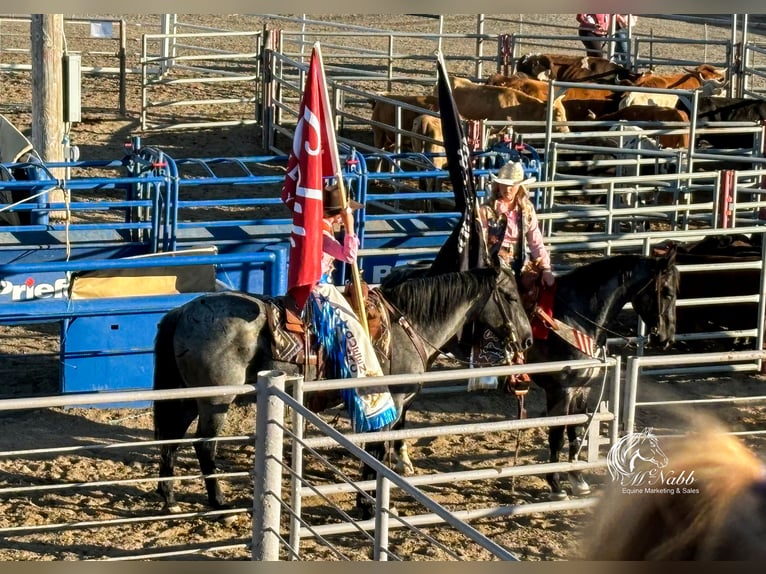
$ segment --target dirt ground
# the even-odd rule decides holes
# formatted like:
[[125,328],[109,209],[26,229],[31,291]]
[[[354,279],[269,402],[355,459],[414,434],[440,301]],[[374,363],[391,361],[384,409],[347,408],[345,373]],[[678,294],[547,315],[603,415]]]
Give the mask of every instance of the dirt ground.
[[[140,444],[153,437],[150,409],[66,409],[52,408],[0,413],[0,547],[0,560],[73,560],[111,558],[162,551],[171,553],[190,545],[206,546],[220,540],[235,546],[226,550],[180,557],[184,559],[249,559],[243,545],[250,541],[250,515],[240,513],[230,525],[205,517],[131,523],[137,517],[158,514],[161,504],[150,478],[156,475],[156,449]],[[84,159],[115,159],[121,157],[126,136],[140,135],[144,143],[162,148],[175,157],[245,156],[261,153],[257,128],[242,126],[183,132],[141,133],[139,129],[140,97],[139,77],[129,76],[127,119],[115,116],[115,81],[83,77],[83,121],[73,126],[71,137]],[[543,430],[522,432],[420,439],[412,443],[412,460],[420,473],[511,465],[518,439],[521,461],[545,461],[548,446]],[[58,391],[58,328],[55,324],[0,328],[2,397],[51,395]],[[577,535],[588,512],[569,512],[477,520],[472,524],[523,560],[568,560],[578,558]],[[410,426],[502,420],[517,417],[514,400],[499,390],[469,393],[418,396],[409,415]],[[423,488],[439,502],[452,509],[544,501],[548,490],[541,476],[522,479],[452,484]],[[701,376],[680,380],[647,381],[641,392],[644,399],[672,395],[685,397],[746,396],[762,393],[763,376],[742,374],[734,376]],[[4,74],[0,87],[0,108],[23,131],[30,133],[30,112],[8,103],[29,101],[29,75],[24,73]],[[739,432],[761,428],[765,417],[761,407],[749,405],[743,409],[715,406],[705,407]],[[364,16],[345,14],[335,20],[399,30],[423,30],[425,21],[404,15]],[[222,445],[220,456],[222,470],[247,474],[252,466],[252,445]],[[393,550],[406,560],[434,560],[440,557],[430,545],[406,536],[392,537]],[[639,31],[672,36],[699,34],[700,27],[646,18],[639,23]],[[227,430],[232,434],[249,434],[253,426],[253,405],[241,404],[232,409]],[[203,23],[228,29],[259,29],[261,21],[253,16],[206,16]],[[201,480],[179,487],[182,511],[201,510],[205,501]],[[523,15],[526,27],[539,22],[541,33],[574,24],[571,15]],[[129,46],[133,55],[142,33],[157,17],[128,15]],[[250,507],[247,476],[233,479],[228,487],[231,499],[237,506]],[[448,15],[444,32],[475,30],[475,16]],[[543,415],[544,393],[533,386],[527,400],[530,417]],[[192,448],[187,446],[180,457],[178,474],[198,473]],[[671,428],[667,415],[654,412],[642,416],[638,426]],[[486,27],[488,32],[518,29],[520,15],[511,15]],[[76,524],[80,526],[27,534],[22,529],[38,524]],[[302,558],[309,560],[335,560],[332,554],[320,548]],[[24,486],[70,484],[71,488],[24,492]],[[465,549],[464,560],[486,560],[488,556]],[[62,446],[61,452],[41,454],[28,450]],[[93,445],[130,443],[121,449],[100,449]],[[590,479],[595,488],[607,478],[598,472]],[[119,480],[118,485],[84,485],[86,482]],[[110,526],[89,526],[90,520],[113,520]],[[760,438],[748,439],[761,453],[766,451]],[[727,37],[727,30],[712,28],[710,36]],[[341,466],[350,464],[339,451],[333,451]],[[457,536],[444,542],[460,547],[464,540]],[[362,550],[352,555],[353,559],[369,559]],[[184,21],[201,21],[199,15],[186,15]]]

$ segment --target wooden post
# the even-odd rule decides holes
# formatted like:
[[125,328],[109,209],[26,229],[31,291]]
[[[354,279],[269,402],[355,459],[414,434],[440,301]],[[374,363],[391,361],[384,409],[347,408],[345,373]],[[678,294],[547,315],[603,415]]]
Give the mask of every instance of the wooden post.
[[[63,14],[32,14],[30,27],[32,66],[32,121],[31,144],[45,162],[59,162],[64,160],[63,143],[64,132],[63,111],[63,73],[62,68],[63,46]],[[49,193],[48,202],[64,202],[64,191],[57,189]],[[53,175],[59,179],[63,178],[63,170],[52,170]],[[52,218],[65,217],[65,212],[50,212]]]

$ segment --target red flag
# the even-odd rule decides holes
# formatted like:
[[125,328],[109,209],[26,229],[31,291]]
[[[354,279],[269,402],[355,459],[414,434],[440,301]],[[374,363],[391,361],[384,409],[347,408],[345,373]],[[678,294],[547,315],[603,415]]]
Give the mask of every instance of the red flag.
[[303,308],[313,287],[321,277],[323,201],[323,178],[335,176],[338,163],[334,129],[319,45],[317,42],[313,48],[305,86],[281,197],[283,202],[292,210],[293,220],[288,278],[288,292],[296,302],[299,309]]

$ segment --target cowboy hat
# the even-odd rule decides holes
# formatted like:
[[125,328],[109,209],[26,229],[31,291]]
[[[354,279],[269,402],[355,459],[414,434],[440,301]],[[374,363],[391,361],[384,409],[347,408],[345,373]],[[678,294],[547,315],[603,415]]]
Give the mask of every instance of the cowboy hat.
[[[331,184],[323,187],[323,207],[325,215],[333,215],[342,211],[341,196],[341,192],[337,184]],[[348,199],[347,204],[352,210],[360,209],[364,206],[352,199]]]
[[502,166],[495,176],[490,173],[490,182],[495,182],[502,185],[526,185],[537,180],[533,177],[525,178],[525,175],[523,165],[519,162],[508,162]]

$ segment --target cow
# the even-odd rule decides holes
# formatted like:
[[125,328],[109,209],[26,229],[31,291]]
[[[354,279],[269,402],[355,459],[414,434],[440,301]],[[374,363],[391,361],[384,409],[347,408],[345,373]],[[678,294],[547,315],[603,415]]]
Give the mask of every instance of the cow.
[[[689,124],[689,115],[685,112],[679,109],[656,106],[631,106],[619,110],[615,112],[598,116],[594,113],[591,118],[601,121],[634,121],[657,122],[681,122]],[[689,148],[689,137],[688,133],[661,135],[656,136],[659,143],[662,147],[669,148]]]
[[[511,88],[475,83],[465,78],[453,77],[451,81],[453,88],[452,93],[459,112],[462,117],[472,120],[511,121],[514,117],[518,121],[545,121],[547,116],[547,102]],[[553,120],[557,122],[567,122],[566,112],[561,102],[563,95],[553,100]],[[569,132],[569,128],[565,125],[555,126],[554,131]]]
[[619,99],[615,98],[603,99],[571,99],[567,98],[566,93],[562,103],[563,104],[569,121],[586,121],[592,118],[592,113],[597,117],[618,111]]
[[685,67],[681,73],[669,75],[659,75],[651,73],[644,74],[639,78],[631,83],[636,86],[645,87],[653,87],[667,89],[678,89],[693,90],[701,88],[703,83],[710,82],[715,86],[722,88],[726,82],[726,69],[720,70],[709,64],[703,64],[691,69]]
[[[444,153],[445,149],[442,144],[437,142],[443,142],[443,137],[441,121],[439,117],[423,114],[416,117],[413,123],[412,130],[416,135],[411,136],[411,143],[412,151],[417,153],[432,154],[437,154]],[[419,182],[419,188],[428,191],[435,191],[438,187],[438,181],[434,178],[421,178]],[[447,162],[446,157],[435,155],[430,155],[430,159],[436,169],[445,169]],[[432,206],[428,201],[426,209],[431,210]]]
[[[698,101],[697,116],[698,126],[702,127],[706,122],[766,122],[766,101],[760,99],[716,97],[700,97]],[[753,148],[753,133],[732,133],[722,134],[708,133],[700,135],[700,139],[705,141],[712,147],[721,149],[728,148]]]
[[552,78],[556,80],[570,82],[590,82],[611,84],[626,80],[632,82],[640,78],[642,74],[631,70],[603,58],[587,56],[575,56],[559,54],[542,54],[538,53],[522,56],[517,62],[516,71],[526,73],[531,77],[546,81]]
[[[547,101],[549,89],[549,85],[547,82],[531,78],[525,74],[515,74],[511,76],[507,76],[497,73],[489,77],[486,82],[489,85],[508,87],[515,89],[542,100]],[[607,99],[617,101],[621,97],[619,93],[607,89],[591,88],[567,88],[564,92],[565,95],[564,100],[578,99]]]
[[[625,92],[622,97],[619,104],[620,109],[634,105],[651,105],[665,107],[678,107],[678,103],[679,99],[677,95],[664,93],[638,92]],[[699,88],[700,96],[708,96],[719,95],[723,89],[723,83],[717,80],[704,80]]]
[[[372,100],[372,119],[373,143],[376,148],[388,151],[392,150],[395,144],[395,132],[375,123],[396,127],[396,114],[398,105],[378,100]],[[383,97],[407,104],[422,109],[418,111],[401,107],[401,121],[400,128],[405,130],[412,131],[412,124],[416,117],[422,114],[423,110],[438,111],[438,97],[429,94],[417,95],[402,95],[382,93]],[[409,142],[409,138],[402,137],[403,148]]]
[[[443,145],[430,141],[443,142],[441,119],[438,117],[425,114],[421,114],[413,120],[412,131],[415,135],[411,136],[411,147],[413,152],[429,154],[444,153],[444,149]],[[444,169],[447,161],[445,157],[436,156],[431,158],[434,166],[440,169]]]

